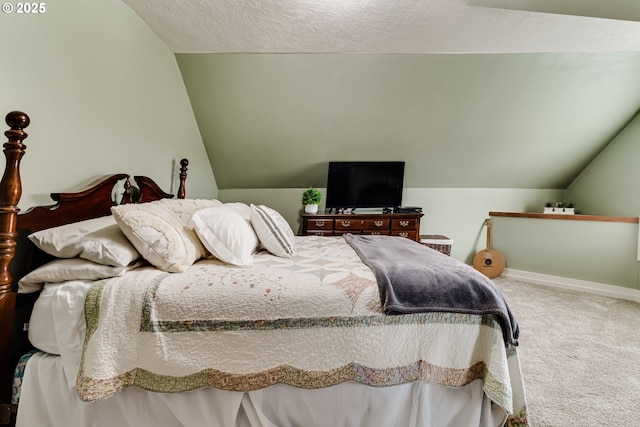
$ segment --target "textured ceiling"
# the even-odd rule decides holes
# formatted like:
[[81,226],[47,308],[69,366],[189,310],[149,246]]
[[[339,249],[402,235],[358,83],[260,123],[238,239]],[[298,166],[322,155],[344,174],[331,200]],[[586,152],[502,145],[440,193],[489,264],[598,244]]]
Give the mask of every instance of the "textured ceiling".
[[[632,20],[640,17],[640,0],[422,0],[127,0],[123,0],[152,28],[174,53],[256,52],[311,53],[359,52],[366,53],[442,53],[591,52],[640,51],[640,22]],[[515,10],[527,8],[538,12]],[[587,16],[604,16],[612,20]]]

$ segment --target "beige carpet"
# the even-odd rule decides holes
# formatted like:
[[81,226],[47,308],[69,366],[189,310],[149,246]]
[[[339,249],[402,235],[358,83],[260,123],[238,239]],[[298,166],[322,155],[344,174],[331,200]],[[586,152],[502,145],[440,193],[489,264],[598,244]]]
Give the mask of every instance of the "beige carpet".
[[589,427],[612,426],[640,426],[640,304],[633,302],[527,283],[499,277],[493,280],[501,289],[521,328],[519,351],[526,391],[531,424],[535,427],[559,427],[572,426]]

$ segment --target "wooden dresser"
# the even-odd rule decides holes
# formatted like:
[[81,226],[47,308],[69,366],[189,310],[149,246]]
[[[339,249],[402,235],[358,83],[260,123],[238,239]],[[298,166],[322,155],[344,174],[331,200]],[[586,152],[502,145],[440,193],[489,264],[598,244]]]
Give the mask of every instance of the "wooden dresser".
[[348,233],[357,234],[368,234],[402,236],[419,241],[420,221],[423,213],[392,213],[388,214],[378,213],[334,214],[312,214],[302,213],[302,235],[324,235],[328,236]]

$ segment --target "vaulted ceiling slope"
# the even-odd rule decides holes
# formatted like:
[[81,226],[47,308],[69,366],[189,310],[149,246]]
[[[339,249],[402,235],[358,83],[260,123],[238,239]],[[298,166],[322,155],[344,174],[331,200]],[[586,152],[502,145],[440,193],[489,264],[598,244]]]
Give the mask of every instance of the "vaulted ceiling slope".
[[328,160],[406,160],[405,186],[409,187],[566,188],[640,110],[640,23],[632,19],[640,1],[606,0],[618,13],[604,18],[594,4],[604,0],[561,0],[569,9],[546,14],[549,0],[260,0],[124,0],[159,36],[175,54],[220,189],[325,186]]
[[273,54],[177,54],[177,58],[219,188],[264,188],[324,186],[328,160],[404,160],[407,187],[565,188],[635,115],[640,105],[640,53],[573,54],[382,55],[358,54],[289,55]]

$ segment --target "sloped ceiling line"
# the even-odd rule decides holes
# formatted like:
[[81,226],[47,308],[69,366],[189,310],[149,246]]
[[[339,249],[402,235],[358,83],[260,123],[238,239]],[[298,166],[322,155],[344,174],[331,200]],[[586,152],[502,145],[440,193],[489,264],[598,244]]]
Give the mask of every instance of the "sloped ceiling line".
[[[472,0],[469,5],[465,0],[327,0],[321,1],[299,0],[183,0],[122,0],[154,30],[174,53],[219,53],[240,52],[297,53],[308,52],[325,53],[348,52],[385,53],[445,53],[583,52],[640,51],[640,22],[589,17],[589,8],[583,5],[593,4],[592,15],[598,17],[596,6],[606,3],[606,10],[617,10],[630,16],[640,15],[640,3],[636,0]],[[576,17],[570,14],[544,13],[476,6],[499,2],[502,7],[526,8],[526,1],[533,10],[542,3],[567,5],[565,9],[575,10]]]

